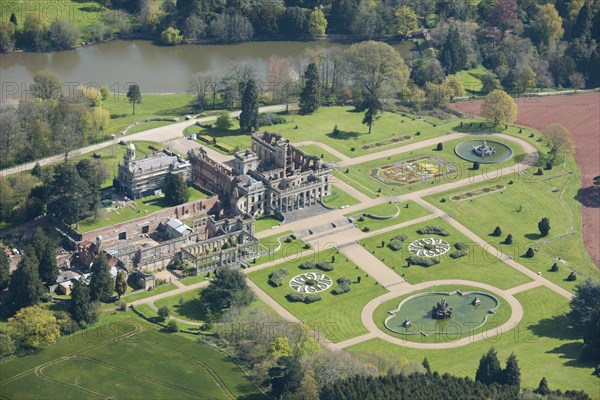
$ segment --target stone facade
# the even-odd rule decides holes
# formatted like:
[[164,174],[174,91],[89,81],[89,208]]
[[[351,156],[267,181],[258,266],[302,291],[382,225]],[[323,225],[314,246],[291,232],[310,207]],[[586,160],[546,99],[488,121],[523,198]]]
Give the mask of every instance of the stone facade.
[[136,156],[134,143],[129,143],[126,149],[126,153],[123,160],[118,166],[118,176],[114,182],[115,188],[122,194],[127,196],[132,199],[135,199],[150,195],[159,190],[163,191],[167,184],[168,178],[170,174],[181,174],[187,182],[190,178],[191,167],[189,162],[168,151],[158,152],[145,158],[139,159]]
[[218,199],[215,195],[212,197],[161,210],[149,215],[132,220],[91,231],[82,234],[75,240],[82,240],[95,241],[98,236],[102,236],[105,245],[120,240],[132,238],[156,231],[160,224],[166,222],[169,218],[186,219],[193,219],[205,214],[218,205]]
[[192,164],[192,180],[199,185],[218,194],[221,200],[230,212],[245,215],[275,214],[282,217],[288,212],[316,205],[331,191],[331,182],[332,167],[316,156],[309,155],[293,145],[279,134],[264,132],[252,136],[252,148],[237,153],[229,165],[220,164],[209,158],[206,152],[202,149],[190,152],[189,157]]

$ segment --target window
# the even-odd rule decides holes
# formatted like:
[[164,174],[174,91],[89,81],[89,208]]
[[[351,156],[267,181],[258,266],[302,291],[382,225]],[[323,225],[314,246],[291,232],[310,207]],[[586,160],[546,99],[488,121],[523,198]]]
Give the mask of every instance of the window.
[[144,234],[149,233],[149,225],[145,225],[147,226],[142,226],[142,233]]
[[120,232],[118,235],[119,240],[126,240],[127,238],[127,233],[125,232]]

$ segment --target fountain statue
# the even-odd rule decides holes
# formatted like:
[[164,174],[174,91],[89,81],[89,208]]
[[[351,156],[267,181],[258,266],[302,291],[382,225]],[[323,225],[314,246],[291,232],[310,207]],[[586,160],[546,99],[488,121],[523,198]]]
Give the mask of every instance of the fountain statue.
[[405,319],[402,325],[403,328],[408,328],[413,325],[412,324],[412,323],[409,318],[405,318]]
[[486,141],[484,139],[483,143],[477,146],[473,146],[473,152],[477,155],[481,157],[484,157],[489,156],[495,153],[496,151],[494,147],[487,145]]
[[475,306],[480,305],[481,301],[479,297],[477,295],[472,302],[472,306],[473,305]]
[[441,300],[443,301],[437,303],[437,305],[432,308],[432,317],[435,319],[446,319],[451,317],[452,313],[452,309],[449,305],[446,299],[445,298]]

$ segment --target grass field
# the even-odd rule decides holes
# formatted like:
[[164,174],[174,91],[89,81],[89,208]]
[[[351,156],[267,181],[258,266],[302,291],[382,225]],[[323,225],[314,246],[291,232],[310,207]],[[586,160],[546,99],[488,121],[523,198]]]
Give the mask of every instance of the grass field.
[[[134,122],[144,120],[148,118],[181,118],[189,114],[196,114],[194,106],[194,96],[191,94],[142,94],[142,103],[136,104],[135,115],[132,114],[132,107],[125,95],[111,94],[109,98],[103,102],[103,107],[110,112],[110,118],[108,126],[106,130],[107,136],[120,133],[125,127]],[[150,122],[139,126],[147,125],[149,129],[161,125],[149,125],[155,122]],[[136,131],[130,131],[131,134]]]
[[473,94],[480,94],[482,87],[481,77],[488,71],[483,67],[479,67],[474,69],[466,70],[462,70],[455,74],[463,83],[465,89],[466,95]]
[[304,242],[299,239],[293,239],[288,242],[285,241],[292,232],[290,231],[283,231],[261,239],[260,242],[266,249],[274,251],[272,253],[264,255],[256,259],[256,263],[250,261],[249,266],[255,266],[283,259],[286,261],[293,261],[308,253],[309,254],[314,251],[309,249],[304,249]]
[[577,358],[582,347],[582,340],[576,339],[577,335],[569,326],[565,312],[569,309],[568,300],[544,287],[540,287],[519,293],[515,296],[524,307],[524,318],[516,327],[509,331],[485,340],[452,349],[436,350],[413,349],[392,344],[379,339],[370,340],[347,348],[350,353],[367,362],[377,353],[405,361],[420,362],[427,356],[432,369],[441,373],[446,372],[460,376],[468,376],[473,380],[480,357],[492,346],[497,350],[503,366],[508,355],[513,352],[517,355],[522,375],[522,386],[536,388],[541,378],[545,376],[551,389],[571,389],[584,390],[595,399],[599,398],[598,393],[598,378],[592,375],[594,366],[582,363]]
[[[320,141],[336,149],[347,156],[354,157],[438,136],[450,130],[459,123],[457,119],[448,121],[441,125],[434,126],[423,120],[412,120],[414,116],[385,112],[379,120],[374,124],[372,134],[368,135],[368,127],[361,123],[364,114],[354,112],[352,107],[322,107],[312,115],[281,115],[285,117],[287,122],[283,124],[265,127],[269,131],[280,133],[293,142],[308,140]],[[194,126],[186,129],[186,134],[208,135],[216,138],[218,143],[224,143],[232,148],[238,147],[242,149],[250,147],[250,136],[239,133],[239,127],[236,121],[231,129],[225,130],[214,128],[202,128]],[[417,131],[422,133],[417,136],[412,136],[411,140],[395,143],[387,143],[395,136],[414,135]],[[335,123],[341,132],[336,136],[332,133]],[[371,145],[370,149],[360,148],[366,145]],[[324,154],[324,150],[319,150],[317,154]],[[375,147],[376,142],[381,145]]]
[[257,398],[257,390],[238,367],[228,357],[208,346],[173,334],[159,332],[155,327],[143,322],[132,322],[130,314],[119,314],[121,317],[106,324],[66,337],[39,353],[13,359],[1,364],[2,372],[1,392],[6,398],[39,399],[42,392],[46,398],[58,396],[63,399],[78,399],[102,397],[159,399],[166,398],[189,398],[226,399],[242,397]]
[[49,25],[56,20],[67,20],[73,22],[76,27],[80,29],[81,33],[80,39],[85,40],[88,36],[92,27],[102,20],[102,15],[106,8],[93,1],[63,0],[38,0],[34,1],[20,0],[3,0],[0,9],[0,21],[8,22],[10,15],[14,12],[17,17],[18,25],[18,29],[22,29],[26,15],[31,13],[36,14],[41,16],[45,22]]
[[[584,248],[581,235],[580,205],[574,198],[579,187],[579,176],[573,161],[569,158],[566,167],[558,166],[540,176],[535,175],[536,169],[530,169],[527,174],[515,179],[513,184],[508,184],[508,178],[486,182],[427,197],[425,200],[446,211],[451,213],[453,217],[477,234],[487,242],[535,272],[542,272],[544,277],[571,291],[577,282],[565,281],[572,267],[581,274],[580,280],[587,276],[598,281],[600,275]],[[495,183],[505,184],[506,189],[459,202],[448,200],[451,195]],[[530,259],[522,256],[532,244],[548,239],[556,238],[570,232],[572,222],[575,235],[540,245],[536,256]],[[551,229],[548,237],[541,239],[537,225],[542,217],[550,217]],[[500,226],[503,235],[496,237],[491,235],[496,226]],[[509,233],[513,235],[513,244],[509,245],[502,243]],[[554,262],[559,264],[559,272],[548,272]],[[568,171],[573,171],[574,175],[562,175]],[[441,198],[446,198],[447,202],[441,202]]]
[[149,297],[159,294],[165,293],[174,290],[178,288],[174,283],[169,283],[164,285],[159,286],[153,290],[146,291],[142,291],[129,295],[123,296],[122,299],[129,303]]
[[[355,218],[354,223],[359,229],[373,231],[415,219],[426,215],[431,214],[428,210],[412,201],[402,203],[387,203],[348,214],[344,216]],[[400,212],[397,216],[387,219],[378,219],[362,215],[366,213],[381,216],[388,216],[393,215],[397,212]],[[364,220],[359,222],[361,215]]]
[[[334,342],[339,342],[368,332],[362,324],[361,319],[361,310],[370,300],[387,292],[382,286],[378,285],[373,278],[365,276],[364,271],[358,268],[353,262],[349,261],[342,255],[337,253],[332,249],[304,257],[294,261],[250,273],[248,277],[277,302],[298,318]],[[320,272],[320,270],[303,270],[298,267],[303,261],[331,261],[331,255],[335,255],[334,270],[326,273],[335,282],[331,288],[320,293],[322,300],[309,304],[290,302],[284,297],[293,290],[289,286],[289,281],[298,274],[308,272]],[[281,268],[286,269],[290,272],[280,287],[269,286],[268,279],[269,274]],[[333,294],[331,290],[337,286],[335,280],[345,275],[352,280],[351,291],[340,295]],[[356,284],[358,276],[362,277],[361,282]]]
[[188,286],[207,280],[206,275],[203,274],[203,275],[188,277],[181,280],[181,284],[182,283],[186,286]]
[[[185,292],[155,301],[154,305],[159,308],[166,306],[171,310],[171,315],[179,318],[196,322],[200,322],[205,320],[204,309],[199,297],[200,290],[194,289]],[[180,305],[180,299],[183,299],[183,305]]]
[[[374,236],[360,241],[360,244],[400,275],[412,284],[428,281],[446,279],[464,279],[489,284],[502,289],[506,289],[526,283],[531,280],[527,277],[488,253],[484,249],[473,243],[441,219],[438,218],[430,221]],[[458,242],[466,242],[469,246],[469,254],[463,257],[455,259],[449,256],[454,250],[453,246],[447,253],[439,257],[440,263],[429,267],[414,265],[407,267],[406,258],[412,255],[407,246],[416,239],[429,237],[440,237],[433,234],[420,235],[416,232],[419,227],[431,225],[442,227],[451,234],[440,238],[446,241],[451,245]],[[402,233],[406,234],[408,238],[404,242],[402,249],[395,251],[387,247],[391,238]],[[381,247],[381,241],[385,241],[385,247]]]
[[323,197],[323,203],[330,207],[339,208],[345,206],[349,206],[354,205],[360,202],[335,185],[331,185],[331,194]]
[[[445,142],[441,151],[436,151],[433,147],[429,149],[422,149],[411,152],[365,162],[342,170],[336,170],[335,177],[349,184],[366,195],[373,198],[380,196],[395,196],[409,192],[427,188],[436,185],[457,181],[469,177],[485,174],[489,176],[495,176],[495,171],[511,165],[523,159],[524,155],[522,149],[513,143],[497,138],[493,139],[509,146],[513,151],[513,157],[501,163],[486,165],[481,165],[480,169],[475,171],[471,170],[472,164],[455,155],[454,149],[457,144],[468,139],[463,138]],[[425,156],[429,160],[442,159],[443,162],[436,162],[437,168],[446,169],[449,163],[455,167],[456,172],[408,184],[380,181],[378,175],[373,177],[379,168],[401,162],[417,159]],[[488,139],[489,137],[481,135],[474,135],[467,140]],[[407,167],[397,167],[406,170]]]
[[337,157],[328,152],[317,145],[311,144],[306,145],[300,146],[300,149],[311,155],[316,155],[320,157],[325,161],[330,162],[337,162],[342,161]]
[[265,216],[260,216],[256,218],[255,227],[255,232],[259,232],[270,229],[275,226],[280,225],[281,221],[280,221],[275,217],[271,215],[263,215]]
[[[489,291],[475,287],[458,285],[451,286],[435,286],[392,299],[382,303],[376,308],[373,314],[373,320],[379,329],[391,336],[408,341],[430,343],[451,342],[459,339],[463,337],[471,336],[500,326],[507,321],[511,314],[511,308],[502,298]],[[458,290],[463,292],[472,291],[484,292],[493,295],[500,303],[495,315],[489,316],[483,325],[473,330],[471,326],[465,326],[461,327],[456,324],[448,324],[446,333],[432,334],[426,337],[419,334],[411,335],[402,335],[390,330],[385,326],[384,322],[390,311],[395,310],[403,299],[414,294],[424,292],[452,292]],[[461,328],[461,332],[457,331]]]
[[168,125],[172,124],[175,122],[167,121],[149,121],[151,122],[147,122],[141,123],[135,126],[128,130],[128,134],[132,134],[159,127],[165,126]]
[[[157,196],[151,196],[133,201],[134,205],[116,210],[109,211],[105,211],[100,217],[95,220],[91,217],[80,221],[78,231],[82,233],[142,217],[148,215],[166,208],[171,207],[162,194]],[[192,187],[188,187],[188,192],[190,196],[188,201],[190,202],[206,198],[209,195]]]

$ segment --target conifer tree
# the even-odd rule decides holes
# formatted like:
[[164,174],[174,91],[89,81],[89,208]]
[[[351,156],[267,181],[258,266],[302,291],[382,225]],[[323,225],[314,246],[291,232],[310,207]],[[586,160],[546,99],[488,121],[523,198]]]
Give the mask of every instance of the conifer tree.
[[114,282],[110,272],[110,270],[107,259],[104,253],[100,253],[93,264],[91,269],[92,275],[90,283],[90,296],[93,301],[97,301],[108,302],[112,295],[114,287]]
[[431,373],[431,370],[430,365],[428,361],[427,357],[424,357],[423,362],[422,360],[422,365],[425,369],[428,372],[426,373]]
[[10,266],[9,259],[5,252],[1,250],[0,255],[0,292],[9,286],[10,279]]
[[548,235],[551,228],[549,219],[547,217],[543,217],[538,224],[538,228],[542,236],[544,237]]
[[115,284],[115,291],[117,294],[119,299],[120,299],[122,295],[126,293],[127,287],[127,274],[123,271],[119,271],[117,275],[117,278]]
[[504,239],[504,244],[511,244],[513,243],[512,234],[508,234],[505,240]]
[[33,243],[32,245],[39,262],[39,274],[42,281],[48,284],[54,283],[58,275],[58,265],[56,259],[56,246],[53,240],[45,234],[41,228],[37,228],[34,232],[33,237]]
[[548,383],[545,377],[542,377],[537,389],[534,392],[536,393],[544,396],[550,394],[550,392],[551,392],[549,388]]
[[504,377],[503,384],[520,387],[521,379],[521,374],[516,355],[513,353],[511,353],[506,362],[506,366],[503,372]]
[[95,322],[95,316],[91,304],[90,292],[88,286],[81,282],[77,282],[73,287],[71,294],[71,298],[69,310],[73,318],[78,322],[84,322],[89,324]]
[[502,370],[496,351],[492,346],[486,354],[481,357],[478,369],[477,368],[475,380],[485,384],[499,383],[498,382],[502,381]]
[[38,272],[39,262],[32,248],[25,249],[25,251],[21,260],[12,275],[9,286],[9,291],[12,297],[12,302],[17,309],[34,305],[39,302],[45,290]]
[[525,257],[529,258],[533,258],[535,254],[533,247],[529,247],[526,252],[525,255]]
[[498,226],[497,225],[493,232],[493,236],[494,236],[498,237],[502,235],[502,232],[500,227]]
[[167,186],[165,189],[165,198],[168,203],[173,206],[185,203],[189,200],[189,194],[187,184],[181,174],[170,174]]
[[320,87],[320,79],[318,70],[316,64],[310,63],[307,67],[304,76],[304,86],[301,93],[299,107],[300,105],[300,114],[304,115],[314,113],[319,107],[321,102]]
[[440,53],[440,61],[442,65],[446,70],[447,74],[453,74],[465,68],[467,59],[466,58],[466,49],[458,31],[457,27],[451,27],[449,31],[445,42]]
[[240,118],[240,128],[243,133],[252,133],[258,129],[258,92],[256,84],[253,79],[249,79],[244,88],[242,99]]

